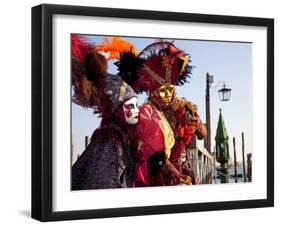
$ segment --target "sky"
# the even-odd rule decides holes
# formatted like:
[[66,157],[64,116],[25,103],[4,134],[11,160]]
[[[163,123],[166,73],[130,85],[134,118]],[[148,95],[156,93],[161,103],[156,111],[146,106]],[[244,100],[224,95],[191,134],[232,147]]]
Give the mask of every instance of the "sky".
[[[214,148],[216,131],[219,115],[219,110],[221,107],[223,117],[229,138],[230,156],[233,160],[233,136],[236,140],[237,161],[242,161],[242,142],[241,133],[244,132],[245,140],[245,155],[252,152],[252,70],[252,52],[251,43],[233,42],[222,42],[206,40],[186,40],[170,39],[174,41],[175,46],[191,56],[191,65],[195,67],[192,72],[192,76],[188,83],[180,87],[176,87],[177,96],[186,98],[197,105],[199,114],[203,122],[205,122],[205,100],[206,78],[206,73],[213,75],[214,81],[210,90],[211,132],[212,144]],[[85,147],[85,136],[91,137],[92,132],[99,126],[100,121],[91,109],[86,109],[72,103],[72,135],[74,150],[73,158],[76,160],[78,154],[82,153]],[[139,52],[147,46],[155,41],[155,38],[144,38],[122,37],[134,45]],[[222,88],[224,81],[228,89],[231,88],[231,97],[229,101],[220,102],[218,90]],[[88,34],[87,38],[97,44],[103,40],[104,36],[89,36]],[[117,69],[113,61],[109,61],[109,73],[116,73]],[[143,94],[139,96],[139,103],[145,102],[147,96]]]

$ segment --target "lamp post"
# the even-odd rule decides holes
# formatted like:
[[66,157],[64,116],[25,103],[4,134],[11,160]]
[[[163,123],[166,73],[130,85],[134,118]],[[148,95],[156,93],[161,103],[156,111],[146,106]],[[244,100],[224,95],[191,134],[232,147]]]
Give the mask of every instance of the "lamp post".
[[[209,151],[207,152],[211,153],[211,122],[210,103],[210,88],[212,84],[214,81],[214,76],[209,74],[207,71],[206,78],[206,92],[205,96],[206,110],[206,122],[207,134],[207,138],[205,144],[205,148]],[[219,90],[218,91],[220,98],[221,101],[229,101],[230,99],[231,93],[231,89],[226,87],[226,85],[224,82],[223,87],[223,88]]]
[[212,84],[214,80],[212,75],[210,75],[207,71],[206,78],[206,93],[205,97],[206,107],[206,119],[207,135],[206,144],[205,142],[205,147],[210,154],[211,151],[211,132],[210,109],[210,90],[211,84]]

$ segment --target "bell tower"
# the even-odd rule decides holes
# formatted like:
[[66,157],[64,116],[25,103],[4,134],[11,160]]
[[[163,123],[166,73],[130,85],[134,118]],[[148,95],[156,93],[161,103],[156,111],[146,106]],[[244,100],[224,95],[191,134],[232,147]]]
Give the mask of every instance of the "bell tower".
[[217,160],[221,165],[219,172],[221,180],[221,183],[229,183],[229,146],[228,142],[229,138],[227,132],[222,115],[221,108],[220,111],[219,117],[216,134],[215,138],[216,144],[216,158]]

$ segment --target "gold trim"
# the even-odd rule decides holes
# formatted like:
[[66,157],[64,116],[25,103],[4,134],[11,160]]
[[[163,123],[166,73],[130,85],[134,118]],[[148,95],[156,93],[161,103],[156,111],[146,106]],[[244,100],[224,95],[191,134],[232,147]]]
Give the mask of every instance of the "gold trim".
[[181,69],[180,68],[179,74],[181,74],[184,70],[186,65],[188,64],[189,60],[187,57],[179,57],[179,59],[183,60],[183,63]]
[[166,77],[167,83],[171,83],[171,78],[172,70],[172,66],[171,65],[167,67],[166,68]]
[[163,132],[165,145],[165,155],[168,159],[169,158],[171,154],[171,150],[173,147],[175,143],[174,133],[170,126],[170,125],[166,118],[161,111],[160,111],[155,108],[155,109],[160,117],[159,126],[160,127],[162,132]]
[[121,101],[123,101],[124,95],[125,97],[125,93],[127,86],[127,84],[126,83],[122,81],[121,87],[120,88],[118,100]]
[[165,79],[164,79],[161,77],[147,66],[148,65],[144,65],[144,70],[154,79],[162,85],[164,85],[166,83]]

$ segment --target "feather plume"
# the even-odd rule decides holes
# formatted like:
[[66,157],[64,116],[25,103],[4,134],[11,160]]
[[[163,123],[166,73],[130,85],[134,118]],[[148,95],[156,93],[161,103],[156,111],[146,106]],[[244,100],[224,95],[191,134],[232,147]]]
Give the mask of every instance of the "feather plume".
[[124,52],[130,52],[136,56],[137,54],[137,49],[129,42],[119,37],[114,37],[110,38],[105,38],[101,44],[97,46],[97,51],[101,52],[110,53],[110,55],[107,59],[107,60],[114,59],[120,59],[120,54]]
[[96,90],[93,83],[86,78],[85,74],[85,70],[84,66],[80,63],[78,59],[72,57],[72,82],[73,92],[72,101],[77,104],[83,107],[90,108],[94,107],[97,103],[96,98]]
[[104,56],[100,55],[97,51],[95,45],[88,41],[85,37],[77,35],[72,35],[72,49],[71,47],[72,55],[72,86],[73,90],[72,101],[77,104],[83,107],[90,108],[94,109],[94,113],[99,113],[100,115],[104,114],[101,112],[104,97],[103,90],[105,79],[107,72],[107,62]]
[[118,75],[121,76],[124,81],[128,84],[133,87],[133,88],[136,92],[140,92],[140,90],[138,89],[136,89],[137,82],[139,79],[138,72],[137,74],[138,69],[142,67],[144,60],[136,56],[133,53],[129,52],[124,52],[120,54],[120,60],[114,64],[117,66],[119,72]]
[[89,42],[86,38],[80,35],[74,34],[72,34],[71,37],[71,48],[72,56],[79,60],[81,62],[85,61],[84,60],[84,57],[90,52],[94,49],[94,45]]

